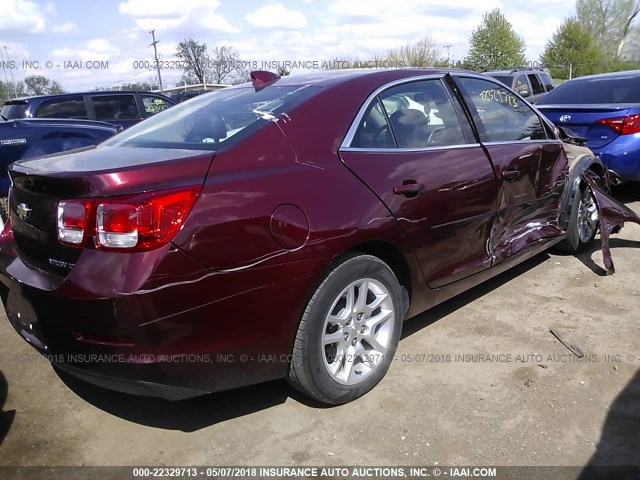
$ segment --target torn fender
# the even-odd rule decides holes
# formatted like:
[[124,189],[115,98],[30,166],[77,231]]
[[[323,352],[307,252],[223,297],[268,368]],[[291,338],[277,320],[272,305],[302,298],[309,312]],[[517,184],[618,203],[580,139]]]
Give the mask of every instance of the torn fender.
[[603,261],[608,275],[615,273],[615,267],[612,258],[609,245],[610,234],[619,232],[625,222],[633,222],[640,225],[640,217],[625,205],[609,196],[606,192],[604,184],[605,180],[592,171],[584,171],[581,176],[592,190],[598,210],[600,224],[601,248],[603,256]]

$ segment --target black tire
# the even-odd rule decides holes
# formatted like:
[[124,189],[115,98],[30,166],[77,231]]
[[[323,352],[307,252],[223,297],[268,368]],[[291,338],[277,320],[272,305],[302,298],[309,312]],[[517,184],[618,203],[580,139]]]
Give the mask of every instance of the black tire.
[[579,219],[581,207],[585,197],[590,195],[595,205],[591,188],[582,184],[575,194],[573,198],[566,239],[561,242],[555,247],[558,251],[571,254],[579,253],[588,249],[592,245],[599,226],[599,222],[587,238],[580,238],[579,227],[580,223]]
[[[407,310],[401,286],[393,272],[384,262],[374,256],[359,254],[354,254],[339,261],[326,276],[311,297],[303,314],[295,340],[288,378],[289,383],[295,388],[317,401],[326,404],[335,405],[349,402],[373,389],[380,381],[388,370],[398,346],[404,314]],[[323,340],[328,333],[328,315],[338,308],[335,303],[340,301],[343,292],[359,282],[371,278],[374,282],[368,283],[364,301],[368,304],[367,298],[371,298],[368,285],[382,285],[389,294],[384,296],[387,305],[393,305],[393,314],[388,320],[390,332],[385,336],[387,347],[383,355],[378,356],[379,362],[372,368],[362,363],[355,363],[351,370],[356,374],[358,365],[368,371],[362,379],[351,385],[341,383],[330,373],[328,363],[332,359],[339,364],[338,357],[334,352],[333,357],[326,352],[333,345],[324,345]],[[358,332],[359,326],[353,323],[351,327],[335,327],[339,329],[339,336],[351,328]],[[381,310],[373,310],[370,319],[380,315]],[[361,345],[369,345],[366,340],[360,339]],[[358,298],[362,289],[356,286]],[[340,312],[345,312],[349,309],[345,306]],[[357,322],[367,322],[365,317]],[[354,342],[358,341],[357,337],[352,337]],[[350,318],[354,318],[355,313],[351,313]]]

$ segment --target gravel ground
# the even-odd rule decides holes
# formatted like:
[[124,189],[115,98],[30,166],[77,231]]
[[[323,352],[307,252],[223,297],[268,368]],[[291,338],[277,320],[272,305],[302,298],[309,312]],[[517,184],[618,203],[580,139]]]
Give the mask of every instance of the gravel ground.
[[[32,349],[0,317],[0,378],[5,377],[9,395],[0,392],[0,413],[5,428],[13,418],[7,434],[0,429],[0,465],[436,465],[640,465],[640,281],[640,227],[630,224],[610,242],[618,273],[604,277],[599,244],[579,257],[544,254],[408,322],[395,360],[386,378],[373,392],[347,405],[334,408],[318,408],[279,381],[176,403],[130,396],[103,390],[55,372],[50,365],[37,359]],[[581,363],[548,331],[553,327],[586,354]],[[636,212],[640,212],[640,196],[625,191],[625,200]]]

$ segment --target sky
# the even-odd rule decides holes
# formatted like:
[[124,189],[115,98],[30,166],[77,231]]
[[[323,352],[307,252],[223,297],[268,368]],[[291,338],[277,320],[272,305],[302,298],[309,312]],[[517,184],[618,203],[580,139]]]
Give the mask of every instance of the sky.
[[565,17],[574,14],[574,2],[559,0],[513,0],[509,1],[489,0],[227,0],[0,0],[0,47],[6,67],[0,74],[0,80],[19,80],[30,74],[41,74],[58,81],[66,91],[92,90],[96,87],[112,87],[124,82],[147,81],[155,77],[155,71],[145,68],[153,59],[150,30],[155,29],[159,56],[170,67],[162,70],[164,86],[177,86],[182,72],[177,68],[170,68],[179,41],[189,37],[207,44],[209,49],[224,45],[235,48],[243,60],[255,62],[319,62],[339,58],[367,58],[385,53],[391,49],[430,37],[445,58],[449,54],[454,60],[461,59],[467,54],[469,36],[481,22],[483,12],[499,7],[527,43],[526,58],[531,61],[537,61],[545,45]]

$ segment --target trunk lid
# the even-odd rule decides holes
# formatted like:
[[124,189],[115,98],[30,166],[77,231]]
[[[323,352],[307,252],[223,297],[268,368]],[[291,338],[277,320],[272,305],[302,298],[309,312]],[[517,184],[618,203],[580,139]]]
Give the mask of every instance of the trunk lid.
[[599,120],[610,118],[622,117],[626,116],[629,111],[628,107],[620,105],[537,105],[537,107],[544,115],[556,125],[568,128],[578,136],[588,139],[587,146],[590,148],[600,148],[605,146],[617,138],[619,134],[609,126],[596,123]]
[[18,253],[23,261],[39,269],[61,276],[67,275],[82,252],[82,248],[60,244],[57,237],[57,205],[59,200],[102,197],[198,185],[204,182],[215,152],[131,147],[92,147],[33,160],[18,161],[10,166],[9,173],[12,183],[9,205],[12,228]]

